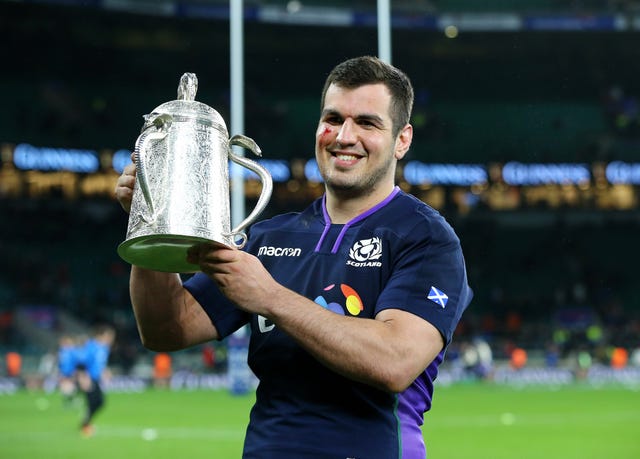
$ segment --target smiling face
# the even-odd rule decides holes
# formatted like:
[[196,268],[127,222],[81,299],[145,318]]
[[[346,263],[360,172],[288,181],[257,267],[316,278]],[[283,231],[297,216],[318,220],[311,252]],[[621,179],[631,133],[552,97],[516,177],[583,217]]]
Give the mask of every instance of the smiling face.
[[324,99],[324,104],[316,133],[316,160],[328,192],[338,196],[347,197],[373,196],[381,200],[389,194],[393,188],[396,162],[405,155],[411,143],[412,129],[409,124],[401,128],[398,134],[394,135],[390,108],[391,96],[385,84],[378,83],[365,85],[350,89],[333,84],[328,87]]

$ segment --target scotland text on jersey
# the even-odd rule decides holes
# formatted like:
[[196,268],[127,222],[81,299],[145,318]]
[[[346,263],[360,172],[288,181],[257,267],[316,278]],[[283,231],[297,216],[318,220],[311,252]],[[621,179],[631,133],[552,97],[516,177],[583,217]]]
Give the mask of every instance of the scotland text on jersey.
[[356,242],[349,251],[349,258],[346,263],[347,265],[357,267],[381,267],[383,264],[379,261],[374,261],[382,257],[382,240],[378,237],[368,239],[364,239]]

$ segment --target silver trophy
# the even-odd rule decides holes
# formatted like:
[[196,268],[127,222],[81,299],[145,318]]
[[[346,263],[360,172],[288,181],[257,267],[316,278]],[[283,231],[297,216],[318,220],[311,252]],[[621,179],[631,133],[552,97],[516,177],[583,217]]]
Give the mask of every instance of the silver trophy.
[[[126,240],[119,245],[117,254],[128,263],[145,268],[165,272],[188,273],[199,271],[199,267],[186,261],[187,248],[201,242],[212,242],[238,248],[244,247],[247,237],[243,230],[257,219],[266,206],[271,196],[273,185],[269,172],[259,164],[233,152],[231,146],[238,145],[261,157],[260,147],[251,139],[242,135],[235,135],[230,140],[224,120],[218,112],[207,105],[194,100],[197,90],[197,79],[194,73],[185,73],[180,80],[177,100],[164,103],[145,116],[145,121],[135,145],[136,178],[127,229]],[[230,230],[229,159],[256,173],[262,182],[261,194],[254,209],[238,226]]]

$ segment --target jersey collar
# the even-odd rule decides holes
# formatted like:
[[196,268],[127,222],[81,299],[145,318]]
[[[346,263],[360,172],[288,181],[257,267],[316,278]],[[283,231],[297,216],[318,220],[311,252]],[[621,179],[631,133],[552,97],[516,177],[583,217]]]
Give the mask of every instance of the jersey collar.
[[[381,202],[345,223],[338,236],[332,248],[331,253],[336,254],[347,230],[354,224],[363,220],[387,205],[400,191],[399,187],[395,186],[392,192]],[[322,245],[331,227],[332,223],[326,207],[326,193],[322,200],[322,208],[325,226],[322,234],[313,252],[319,252]]]

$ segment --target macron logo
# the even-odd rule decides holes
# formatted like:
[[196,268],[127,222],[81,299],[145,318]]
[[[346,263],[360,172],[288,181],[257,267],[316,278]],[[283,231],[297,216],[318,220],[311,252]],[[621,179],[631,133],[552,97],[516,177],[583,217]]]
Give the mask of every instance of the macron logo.
[[258,256],[286,257],[297,257],[301,255],[301,248],[284,248],[268,246],[261,246],[258,251]]

